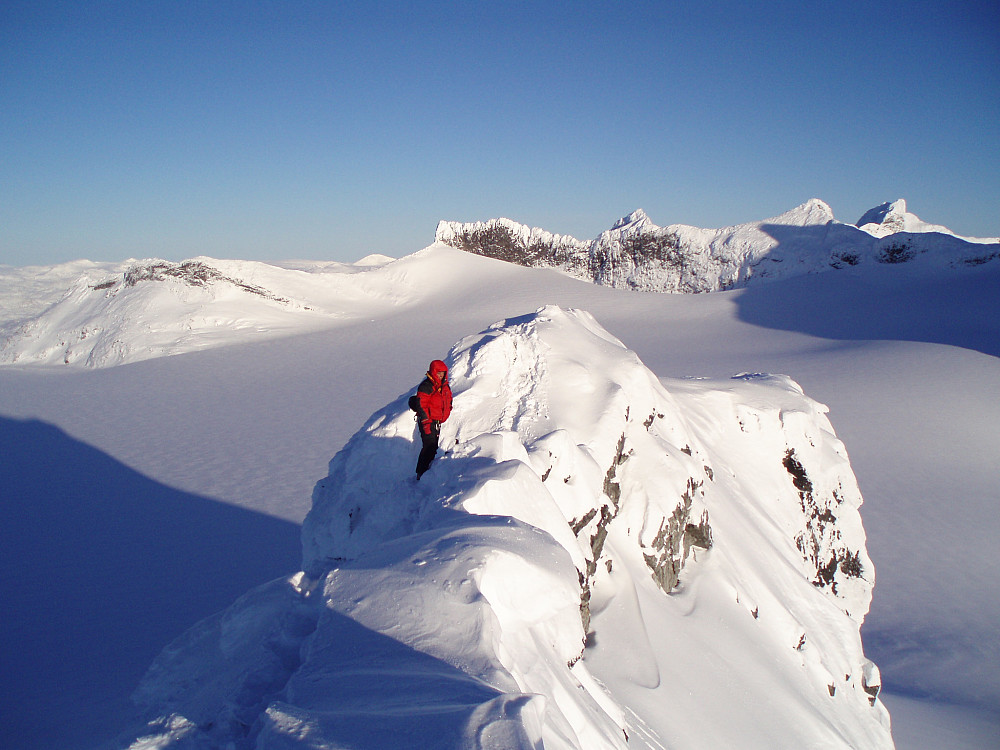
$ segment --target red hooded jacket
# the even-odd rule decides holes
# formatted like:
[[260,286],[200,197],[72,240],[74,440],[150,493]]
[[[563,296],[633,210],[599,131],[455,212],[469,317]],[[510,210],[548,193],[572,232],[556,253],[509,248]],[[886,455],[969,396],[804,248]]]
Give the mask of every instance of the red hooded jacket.
[[451,413],[452,405],[452,394],[448,381],[448,367],[442,360],[435,360],[430,363],[426,378],[417,388],[417,397],[420,407],[417,411],[422,431],[429,434],[434,422],[440,423],[446,421]]

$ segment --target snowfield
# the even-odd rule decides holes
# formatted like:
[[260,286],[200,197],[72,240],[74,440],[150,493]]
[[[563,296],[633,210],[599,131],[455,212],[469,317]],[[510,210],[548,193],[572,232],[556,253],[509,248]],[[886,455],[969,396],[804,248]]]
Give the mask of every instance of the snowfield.
[[[198,267],[152,262],[0,270],[0,316],[11,366],[0,368],[0,436],[3,440],[2,597],[10,616],[0,622],[5,701],[0,746],[15,748],[287,746],[406,746],[402,736],[419,730],[414,747],[720,747],[993,747],[1000,728],[1000,566],[996,554],[1000,402],[1000,273],[994,263],[958,268],[934,263],[850,267],[705,296],[651,294],[596,286],[550,270],[515,267],[438,244],[395,262],[258,264],[197,258]],[[418,485],[409,481],[417,451],[405,402],[430,359],[444,356],[453,367],[457,411],[445,429],[449,449]],[[122,347],[91,345],[63,334],[95,326]]]

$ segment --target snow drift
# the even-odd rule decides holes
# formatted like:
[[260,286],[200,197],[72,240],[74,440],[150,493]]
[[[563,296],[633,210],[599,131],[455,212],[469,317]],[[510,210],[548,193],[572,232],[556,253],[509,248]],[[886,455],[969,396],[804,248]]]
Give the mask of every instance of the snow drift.
[[878,701],[878,670],[863,654],[858,630],[869,606],[874,578],[858,510],[862,500],[847,458],[821,407],[783,376],[743,375],[729,381],[659,381],[636,356],[585,312],[547,307],[462,340],[448,353],[456,409],[442,430],[443,453],[419,483],[412,478],[418,443],[406,393],[373,415],[331,462],[329,476],[318,483],[303,531],[303,571],[249,593],[229,609],[195,627],[162,652],[135,694],[144,725],[129,736],[133,747],[329,747],[482,748],[891,747],[887,713]]
[[458,249],[527,266],[555,268],[581,279],[618,288],[662,292],[704,292],[745,286],[763,281],[875,263],[890,264],[907,263],[918,259],[945,267],[975,266],[1000,257],[1000,240],[957,237],[945,227],[928,224],[906,210],[905,200],[887,203],[868,211],[856,226],[835,221],[831,208],[821,200],[813,199],[777,217],[715,230],[677,224],[664,227],[656,226],[640,208],[588,243],[502,218],[477,223],[440,222],[435,239]]

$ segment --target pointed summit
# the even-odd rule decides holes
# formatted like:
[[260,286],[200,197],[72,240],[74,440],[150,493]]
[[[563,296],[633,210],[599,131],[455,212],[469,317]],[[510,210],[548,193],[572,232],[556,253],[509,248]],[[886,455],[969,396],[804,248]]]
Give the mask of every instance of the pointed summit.
[[856,224],[860,229],[870,224],[881,226],[900,223],[907,212],[906,203],[904,199],[899,199],[893,202],[886,202],[867,211]]
[[913,213],[908,212],[906,202],[903,198],[892,202],[886,202],[866,212],[858,222],[856,226],[868,233],[879,238],[900,232],[915,233],[923,233],[934,232],[943,234],[954,235],[952,231],[946,227],[925,222]]
[[804,203],[767,221],[772,223],[781,224],[807,226],[821,224],[826,224],[834,220],[834,215],[831,207],[825,202],[817,198],[812,198]]
[[645,212],[641,208],[634,211],[628,215],[620,219],[612,226],[611,231],[623,229],[630,226],[643,227],[653,224]]

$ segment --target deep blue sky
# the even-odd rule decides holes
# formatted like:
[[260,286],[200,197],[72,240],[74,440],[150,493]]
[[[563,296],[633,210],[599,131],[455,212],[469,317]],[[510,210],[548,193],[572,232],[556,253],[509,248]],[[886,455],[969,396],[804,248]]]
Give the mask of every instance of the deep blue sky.
[[430,244],[438,219],[470,221],[502,216],[582,239],[594,238],[621,216],[642,206],[654,222],[716,227],[767,218],[817,196],[829,202],[840,221],[854,222],[870,207],[902,196],[921,218],[971,236],[1000,236],[1000,7],[997,2],[635,2],[482,3],[478,2],[72,2],[4,0],[0,7],[0,263],[24,265],[73,259],[118,260],[129,256],[354,259],[375,251],[400,256]]

